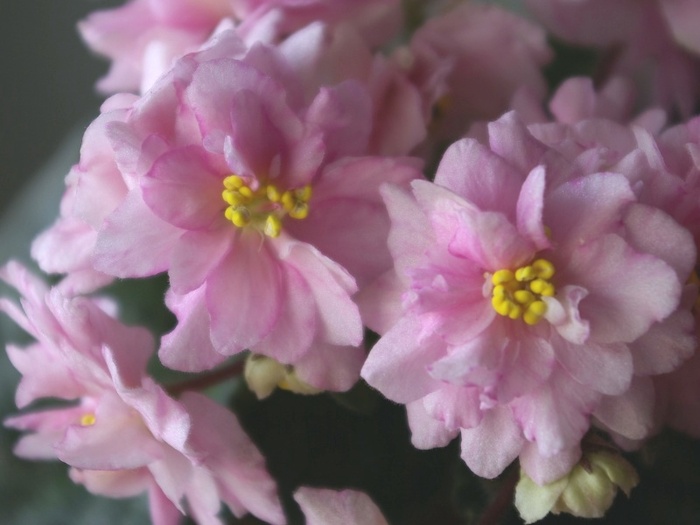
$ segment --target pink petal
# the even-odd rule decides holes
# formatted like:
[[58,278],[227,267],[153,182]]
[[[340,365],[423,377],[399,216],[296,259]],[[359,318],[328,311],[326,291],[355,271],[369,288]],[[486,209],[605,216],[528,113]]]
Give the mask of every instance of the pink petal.
[[524,177],[510,165],[488,148],[472,139],[463,139],[454,143],[448,148],[443,156],[435,176],[435,183],[445,187],[457,194],[480,209],[486,211],[499,211],[506,214],[511,214],[515,207],[518,197],[518,189],[522,183]]
[[542,250],[550,247],[551,244],[546,234],[543,222],[543,215],[545,183],[545,171],[544,167],[540,166],[531,171],[524,183],[521,189],[516,208],[517,224],[518,231],[527,236],[533,243],[537,250]]
[[458,435],[459,429],[450,429],[445,425],[443,421],[438,420],[427,413],[423,402],[424,398],[406,404],[408,423],[411,430],[411,442],[414,447],[423,450],[446,446]]
[[461,457],[472,471],[479,476],[489,479],[495,478],[513,461],[517,458],[525,443],[522,432],[508,407],[497,407],[484,413],[482,420],[477,427],[461,430]]
[[367,354],[364,348],[353,346],[341,346],[319,343],[315,343],[303,357],[294,363],[294,369],[299,379],[321,390],[336,391],[348,391],[359,379],[361,369],[365,361]]
[[456,386],[446,384],[440,389],[427,395],[423,399],[423,406],[429,416],[441,422],[447,430],[452,431],[467,428],[473,428],[480,423],[482,417],[480,406],[479,390],[475,388]]
[[624,219],[627,232],[626,239],[632,247],[641,252],[650,254],[666,262],[676,271],[679,280],[683,282],[687,280],[694,267],[696,259],[696,249],[692,234],[664,212],[656,208],[639,204],[634,204],[628,209]]
[[213,230],[207,231],[190,231],[183,234],[178,241],[173,250],[169,274],[171,289],[178,294],[186,294],[199,287],[204,283],[208,276],[230,249],[237,234],[235,227],[229,222]]
[[622,218],[625,207],[636,199],[626,178],[622,175],[611,173],[600,173],[579,178],[571,179],[550,192],[547,197],[547,203],[544,213],[544,224],[551,229],[553,241],[559,245],[559,251],[565,246],[578,246],[617,228]]
[[540,454],[546,457],[550,457],[576,445],[589,428],[589,416],[599,401],[601,395],[576,382],[563,369],[555,369],[549,380],[536,391],[514,400],[511,404],[515,418],[521,427],[525,438],[536,443]]
[[605,344],[599,345],[589,341],[581,345],[576,345],[560,339],[556,344],[556,354],[558,362],[578,381],[598,392],[609,395],[620,395],[629,388],[633,373],[632,356],[626,344]]
[[151,169],[142,180],[143,200],[159,218],[177,227],[189,230],[198,230],[209,228],[218,221],[222,221],[223,214],[226,204],[221,197],[224,175],[213,169],[207,161],[204,153],[198,146],[190,146],[168,151],[157,159]]
[[156,274],[167,269],[173,247],[183,231],[163,221],[152,213],[143,201],[139,189],[134,189],[126,199],[105,221],[102,229],[100,230],[95,248],[94,262],[95,268],[105,273],[119,277],[143,277]]
[[441,383],[431,377],[426,368],[443,355],[443,345],[429,336],[427,331],[422,326],[421,320],[406,316],[387,332],[372,349],[360,373],[364,379],[388,398],[399,403],[408,403],[421,398],[440,387]]
[[589,291],[589,295],[579,304],[580,316],[590,322],[591,338],[598,343],[631,342],[647,331],[652,324],[665,318],[678,306],[681,288],[676,275],[672,268],[663,261],[652,256],[635,252],[618,235],[605,235],[597,240],[580,246],[572,255],[570,264],[566,269],[567,275],[560,278],[580,285]]
[[641,377],[635,377],[629,389],[621,395],[611,396],[604,396],[593,415],[610,430],[629,439],[638,440],[646,438],[653,427],[654,423],[655,391],[652,379]]
[[178,318],[178,323],[174,329],[163,337],[158,355],[163,364],[172,369],[190,372],[197,372],[213,368],[224,361],[226,357],[215,350],[210,337],[210,319],[205,300],[205,285],[185,295],[178,295],[170,291],[166,296],[166,303],[168,307]]
[[337,491],[326,489],[316,489],[301,487],[295,492],[294,497],[299,504],[306,518],[306,525],[388,525],[388,523],[375,503],[364,493],[352,490]]
[[323,255],[314,247],[305,243],[289,242],[278,247],[280,260],[296,269],[305,279],[316,305],[319,324],[318,328],[320,337],[326,342],[337,345],[360,345],[363,335],[362,324],[358,308],[351,298],[357,289],[353,278],[339,265]]
[[320,321],[317,307],[309,298],[313,296],[311,288],[305,279],[303,274],[291,265],[280,265],[281,278],[280,291],[280,299],[281,303],[279,317],[272,330],[266,337],[252,348],[254,352],[266,355],[286,364],[294,364],[304,355],[310,353],[310,348],[313,343],[319,329]]
[[257,232],[242,231],[238,236],[232,250],[211,273],[206,285],[206,303],[211,321],[211,336],[215,350],[224,355],[232,355],[255,345],[266,337],[277,323],[281,309],[281,275],[278,267],[280,263],[265,242],[261,243]]
[[581,457],[581,449],[579,444],[548,457],[544,456],[539,453],[537,445],[533,443],[527,443],[523,448],[519,458],[520,465],[530,478],[538,484],[543,485],[551,483],[567,475],[578,462]]
[[646,333],[629,345],[632,352],[635,374],[642,376],[661,374],[671,372],[680,366],[682,362],[691,357],[697,345],[697,339],[695,333],[695,321],[693,315],[688,311],[679,309],[661,322],[654,323]]

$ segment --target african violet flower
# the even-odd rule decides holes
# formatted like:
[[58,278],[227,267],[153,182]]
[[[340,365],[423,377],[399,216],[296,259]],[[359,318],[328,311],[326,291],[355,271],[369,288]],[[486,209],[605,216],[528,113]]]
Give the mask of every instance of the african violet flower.
[[146,375],[145,368],[153,349],[153,339],[146,329],[122,325],[89,299],[65,297],[58,289],[48,290],[45,285],[17,264],[11,263],[3,269],[1,278],[21,292],[21,308],[6,299],[1,304],[2,310],[38,341],[24,349],[8,346],[9,359],[23,375],[16,396],[18,407],[24,408],[37,399],[49,397],[76,402],[12,417],[4,421],[7,426],[30,432],[19,440],[14,452],[27,459],[59,459],[71,466],[71,478],[92,492],[112,497],[127,497],[148,491],[153,523],[160,525],[177,523],[185,510],[200,523],[221,523],[217,517],[222,500],[237,516],[250,512],[274,524],[285,523],[273,480],[266,471],[263,457],[241,428],[234,415],[204,396],[196,393],[185,393],[178,402]]
[[[388,398],[407,405],[414,445],[424,449],[444,445],[461,432],[463,460],[480,476],[494,477],[519,455],[522,467],[538,484],[550,482],[567,473],[580,457],[579,442],[591,425],[591,416],[614,427],[617,433],[641,438],[649,429],[654,397],[647,384],[633,381],[638,360],[631,345],[678,309],[682,287],[696,259],[690,234],[659,209],[639,203],[628,179],[623,174],[600,169],[587,172],[534,138],[513,112],[488,125],[484,142],[465,138],[448,148],[433,183],[414,181],[412,194],[388,186],[384,192],[392,220],[390,244],[396,267],[362,296],[366,324],[383,335],[365,364],[361,375]],[[666,366],[687,356],[686,344],[676,345],[674,339],[685,335],[664,330],[666,358],[656,371],[650,363],[646,375],[667,371]]]
[[[166,366],[189,371],[206,370],[245,348],[295,367],[299,379],[319,389],[346,390],[356,381],[364,356],[360,312],[350,296],[392,265],[385,243],[389,221],[377,188],[384,182],[403,184],[420,176],[416,159],[363,157],[372,129],[372,106],[366,90],[354,80],[319,89],[309,101],[290,63],[274,49],[259,45],[247,50],[233,32],[223,32],[203,51],[185,57],[142,98],[132,103],[126,115],[105,124],[105,132],[96,136],[97,144],[84,144],[84,149],[102,148],[104,137],[113,154],[105,157],[111,171],[115,165],[122,178],[121,201],[115,206],[110,194],[93,246],[94,269],[117,277],[141,277],[168,271],[171,288],[165,301],[180,321],[174,331],[164,338],[160,356]],[[100,187],[102,172],[83,171],[79,182],[89,188]],[[100,192],[88,192],[83,195],[97,198],[90,206],[99,207]]]

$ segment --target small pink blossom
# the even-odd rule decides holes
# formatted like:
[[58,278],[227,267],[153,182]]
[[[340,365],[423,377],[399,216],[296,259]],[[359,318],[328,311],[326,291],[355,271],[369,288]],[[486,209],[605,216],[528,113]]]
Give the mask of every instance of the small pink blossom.
[[[651,428],[650,416],[642,426],[633,416],[615,419],[625,407],[650,413],[654,398],[642,395],[647,385],[638,377],[639,341],[660,323],[670,322],[680,304],[681,289],[696,259],[690,234],[662,211],[639,202],[627,176],[595,164],[587,171],[541,142],[511,113],[488,125],[482,142],[467,138],[450,146],[440,164],[434,184],[414,181],[412,194],[392,187],[383,191],[393,223],[389,241],[396,267],[361,297],[366,324],[383,335],[363,367],[362,376],[390,399],[407,405],[414,445],[424,448],[442,446],[461,432],[463,460],[479,475],[493,477],[518,456],[529,476],[540,484],[564,475],[580,457],[579,442],[596,417],[619,433],[641,438]],[[674,352],[674,367],[693,350],[684,343],[676,345],[673,338],[686,336],[667,330],[668,342],[660,352]],[[668,361],[647,367],[645,376],[666,372]]]
[[15,416],[4,421],[7,426],[30,432],[19,440],[15,449],[19,456],[30,459],[59,459],[71,466],[71,477],[93,492],[112,497],[126,497],[149,491],[152,522],[161,525],[177,523],[185,508],[200,523],[221,523],[217,516],[222,501],[238,516],[250,512],[274,524],[285,523],[274,482],[266,471],[263,458],[238,423],[234,415],[201,394],[185,393],[179,402],[172,398],[145,373],[146,362],[152,354],[153,339],[145,329],[125,326],[105,313],[96,303],[86,298],[68,298],[56,289],[48,290],[45,285],[17,264],[11,263],[2,270],[2,278],[21,293],[21,308],[5,299],[0,308],[38,340],[26,349],[8,346],[8,354],[13,364],[22,374],[16,397],[18,407],[24,408],[37,399],[49,397],[76,402],[71,404]]

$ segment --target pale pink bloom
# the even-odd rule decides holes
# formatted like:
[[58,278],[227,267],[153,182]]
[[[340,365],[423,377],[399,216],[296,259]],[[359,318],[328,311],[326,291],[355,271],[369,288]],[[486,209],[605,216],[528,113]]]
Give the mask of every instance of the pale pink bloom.
[[[226,58],[223,51],[237,43],[235,35],[227,31],[204,52],[186,57],[135,106],[124,123],[114,124],[110,138],[120,168],[137,181],[120,205],[104,220],[95,245],[95,266],[99,271],[120,277],[142,277],[168,270],[171,288],[167,303],[180,319],[176,330],[165,338],[159,355],[167,366],[192,371],[211,367],[245,348],[308,371],[298,376],[315,387],[344,390],[352,386],[364,358],[362,322],[351,295],[392,265],[385,241],[390,222],[377,188],[384,182],[403,184],[421,176],[416,159],[363,157],[371,133],[372,111],[369,96],[359,83],[352,81],[321,89],[307,105],[300,82],[282,55],[262,45],[254,46],[240,59]],[[334,365],[347,370],[331,373],[325,369]]]
[[22,409],[37,399],[48,397],[77,402],[12,417],[4,422],[7,426],[30,432],[19,440],[14,451],[20,456],[29,459],[59,459],[72,467],[71,476],[93,492],[113,497],[133,496],[148,489],[153,522],[160,525],[177,523],[187,504],[188,512],[200,523],[221,523],[217,517],[222,500],[237,516],[250,512],[272,523],[281,524],[284,520],[274,482],[266,471],[263,458],[239,425],[234,415],[199,393],[186,393],[178,403],[146,375],[145,366],[153,351],[153,339],[146,329],[125,326],[105,313],[96,303],[86,298],[66,298],[56,288],[50,290],[18,264],[11,263],[2,270],[1,277],[21,293],[21,308],[5,299],[0,308],[38,340],[24,350],[10,345],[7,350],[12,364],[23,374],[15,398]]
[[348,489],[339,491],[328,489],[320,489],[305,487],[301,487],[294,494],[294,498],[299,504],[305,516],[307,525],[389,525],[379,509],[369,496],[362,492]]
[[316,20],[321,20],[333,24],[348,22],[357,27],[372,45],[384,43],[396,33],[402,21],[399,0],[309,0],[301,2],[297,0],[131,0],[122,6],[93,13],[79,24],[80,34],[92,50],[111,59],[112,63],[109,74],[98,82],[98,87],[102,92],[137,91],[146,92],[160,76],[170,69],[175,60],[187,53],[198,50],[215,32],[218,27],[229,27],[239,22],[238,30],[247,43],[262,42],[276,44],[297,30]]
[[477,120],[492,120],[508,109],[511,98],[518,88],[525,86],[542,96],[546,93],[546,82],[541,70],[552,56],[544,31],[530,22],[499,7],[469,2],[430,19],[415,32],[407,49],[401,50],[395,57],[405,64],[413,81],[423,93],[425,117],[433,120],[431,134],[440,140],[455,140],[464,134],[471,123]]
[[696,103],[700,89],[699,48],[696,36],[688,30],[700,15],[700,6],[696,3],[674,0],[528,0],[527,4],[539,19],[559,38],[566,42],[598,48],[610,54],[612,74],[630,77],[643,86],[641,92],[647,93],[646,105],[660,105],[667,109],[677,109],[685,118],[691,114]]
[[[541,483],[563,476],[580,457],[579,441],[591,425],[591,415],[619,433],[637,437],[650,429],[631,418],[613,418],[628,406],[647,408],[654,400],[639,393],[647,385],[638,385],[635,343],[678,309],[681,291],[696,259],[690,234],[663,212],[639,202],[627,177],[608,166],[575,164],[539,140],[511,113],[488,125],[482,142],[468,138],[451,145],[441,161],[434,184],[414,181],[412,194],[388,187],[384,193],[392,219],[390,244],[396,268],[362,296],[366,324],[383,335],[364,365],[362,376],[388,398],[407,405],[414,445],[424,448],[441,446],[461,432],[463,460],[480,476],[494,477],[517,456],[530,477]],[[688,355],[686,345],[669,342],[664,350],[677,353],[658,365],[649,365],[645,375],[664,372]],[[669,329],[668,337],[686,337]]]

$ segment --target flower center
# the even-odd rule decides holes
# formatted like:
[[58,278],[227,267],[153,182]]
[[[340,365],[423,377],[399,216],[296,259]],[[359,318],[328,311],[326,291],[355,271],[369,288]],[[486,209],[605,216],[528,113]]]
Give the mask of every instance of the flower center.
[[224,179],[223,183],[225,188],[222,193],[223,200],[229,205],[225,211],[225,217],[239,229],[250,225],[255,226],[268,236],[274,238],[280,235],[282,227],[282,219],[286,216],[296,219],[303,219],[307,217],[309,212],[309,201],[312,195],[312,189],[309,184],[300,188],[282,191],[273,184],[267,184],[261,185],[256,189],[251,188],[241,176],[231,175]]
[[555,272],[555,267],[551,262],[545,259],[537,259],[529,265],[518,268],[514,271],[507,269],[498,270],[491,277],[493,287],[491,303],[494,309],[499,315],[513,319],[522,319],[529,325],[535,325],[542,319],[548,309],[545,302],[540,299],[544,296],[550,297],[555,295],[555,287],[550,281]]

